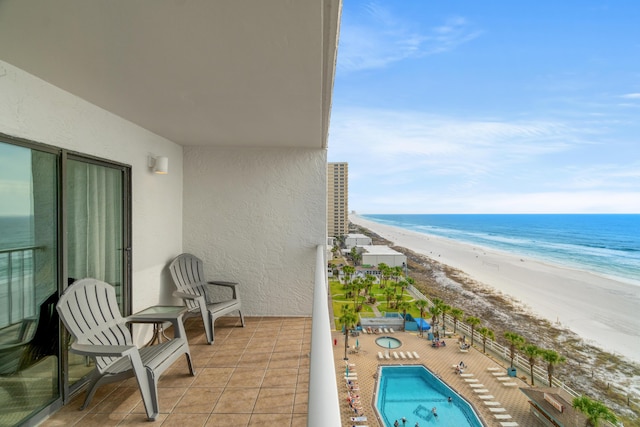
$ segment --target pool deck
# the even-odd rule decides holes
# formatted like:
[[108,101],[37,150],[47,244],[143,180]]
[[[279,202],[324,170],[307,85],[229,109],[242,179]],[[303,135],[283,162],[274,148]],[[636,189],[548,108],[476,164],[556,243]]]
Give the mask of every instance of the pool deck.
[[[450,345],[438,348],[431,348],[431,342],[424,338],[419,337],[417,332],[396,332],[392,334],[360,334],[357,338],[360,348],[357,353],[348,353],[351,374],[357,375],[358,394],[361,402],[361,415],[366,416],[366,421],[355,422],[350,419],[355,415],[347,400],[348,394],[345,377],[346,369],[344,358],[344,335],[336,331],[332,336],[338,342],[334,347],[334,354],[343,426],[363,425],[385,427],[377,417],[374,408],[374,393],[377,383],[375,376],[380,365],[424,365],[470,402],[487,427],[525,426],[534,425],[536,420],[529,412],[530,406],[526,397],[519,389],[523,387],[530,387],[523,380],[506,376],[506,366],[486,355],[474,348],[470,348],[467,353],[461,352],[457,344],[457,335],[444,340]],[[399,339],[402,343],[401,347],[390,351],[390,359],[378,359],[378,351],[385,355],[385,349],[375,344],[375,339],[383,336],[389,336]],[[394,359],[393,351],[397,353],[418,352],[419,359]],[[463,375],[456,374],[454,368],[461,360],[468,366]],[[407,414],[407,427],[413,427],[415,423],[411,414]],[[349,336],[349,347],[355,347],[356,337]]]

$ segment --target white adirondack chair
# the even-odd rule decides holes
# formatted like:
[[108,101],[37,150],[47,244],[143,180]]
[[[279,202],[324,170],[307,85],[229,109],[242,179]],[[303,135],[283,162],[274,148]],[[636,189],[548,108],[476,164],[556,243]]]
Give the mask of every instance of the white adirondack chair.
[[[213,344],[215,338],[214,333],[214,324],[216,319],[237,310],[239,313],[242,326],[245,325],[241,309],[241,302],[238,291],[238,283],[222,281],[206,281],[203,268],[203,261],[192,254],[185,253],[178,256],[170,263],[169,268],[174,282],[177,288],[173,295],[183,300],[188,309],[186,317],[201,316],[203,321],[208,344]],[[211,294],[209,286],[220,286],[230,288],[232,294],[230,299],[216,301]]]
[[[91,375],[82,409],[88,406],[99,385],[135,376],[140,389],[147,416],[151,420],[155,420],[159,413],[157,382],[160,375],[184,354],[187,360],[190,374],[195,375],[182,320],[182,314],[158,314],[157,322],[172,322],[175,338],[160,344],[141,348],[134,345],[127,324],[136,322],[136,316],[122,317],[119,310],[114,287],[91,277],[74,282],[63,294],[56,307],[62,321],[74,339],[70,349],[73,353],[93,357],[96,367]],[[137,320],[147,323],[151,320],[148,314]]]

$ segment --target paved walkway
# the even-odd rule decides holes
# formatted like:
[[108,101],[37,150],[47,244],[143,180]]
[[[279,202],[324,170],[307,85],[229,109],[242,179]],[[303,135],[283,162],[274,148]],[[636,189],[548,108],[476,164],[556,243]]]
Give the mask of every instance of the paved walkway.
[[[339,345],[334,346],[334,353],[342,416],[342,426],[362,425],[373,426],[384,426],[378,418],[374,409],[374,391],[377,386],[376,373],[380,365],[400,365],[421,364],[426,366],[470,402],[488,427],[526,426],[533,425],[534,420],[530,414],[528,399],[518,388],[528,386],[522,379],[506,377],[506,368],[493,359],[472,348],[466,353],[461,352],[456,344],[457,337],[446,340],[450,344],[446,347],[432,348],[429,341],[420,337],[414,332],[397,332],[391,336],[402,340],[402,346],[395,352],[417,352],[420,359],[394,359],[392,350],[390,359],[379,360],[378,353],[386,351],[374,342],[380,335],[361,334],[358,338],[360,350],[357,354],[349,354],[349,363],[354,365],[350,369],[357,377],[362,414],[367,421],[355,422],[350,419],[354,414],[347,401],[348,395],[345,377],[344,344],[344,336],[338,332],[333,333]],[[464,376],[457,375],[453,366],[462,360],[467,366]],[[416,421],[407,414],[407,426],[413,427]],[[355,337],[350,337],[349,342],[352,347],[355,343]]]

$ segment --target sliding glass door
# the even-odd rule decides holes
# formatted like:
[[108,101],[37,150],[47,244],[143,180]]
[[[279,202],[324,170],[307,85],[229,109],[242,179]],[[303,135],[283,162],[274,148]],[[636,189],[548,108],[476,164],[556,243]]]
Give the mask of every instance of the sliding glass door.
[[[65,207],[67,274],[69,284],[78,279],[90,277],[104,281],[114,286],[122,314],[127,314],[128,291],[126,270],[129,260],[130,247],[126,224],[128,216],[126,202],[128,168],[76,155],[69,154],[65,163]],[[93,368],[86,358],[68,353],[68,380],[71,390],[82,384],[85,377]]]
[[128,166],[0,135],[0,426],[11,426],[33,421],[50,409],[59,406],[83,386],[93,367],[91,360],[69,353],[69,337],[60,326],[55,306],[61,293],[77,279],[91,276],[115,286],[122,315],[130,314],[131,237],[130,226],[130,170]]
[[6,143],[0,137],[0,425],[16,425],[27,419],[60,398],[59,322],[55,308],[59,293],[58,196],[59,156],[51,152],[41,151]]

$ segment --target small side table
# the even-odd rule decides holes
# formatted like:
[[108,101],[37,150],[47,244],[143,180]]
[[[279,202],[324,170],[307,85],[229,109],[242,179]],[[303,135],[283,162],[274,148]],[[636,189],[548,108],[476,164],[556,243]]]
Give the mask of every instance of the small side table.
[[137,323],[148,323],[153,324],[153,338],[144,346],[150,346],[156,343],[161,343],[163,338],[167,341],[171,339],[165,335],[163,324],[168,321],[167,317],[177,317],[182,324],[182,317],[187,310],[187,306],[174,306],[156,305],[147,308],[136,313],[129,317],[128,319],[135,321]]

